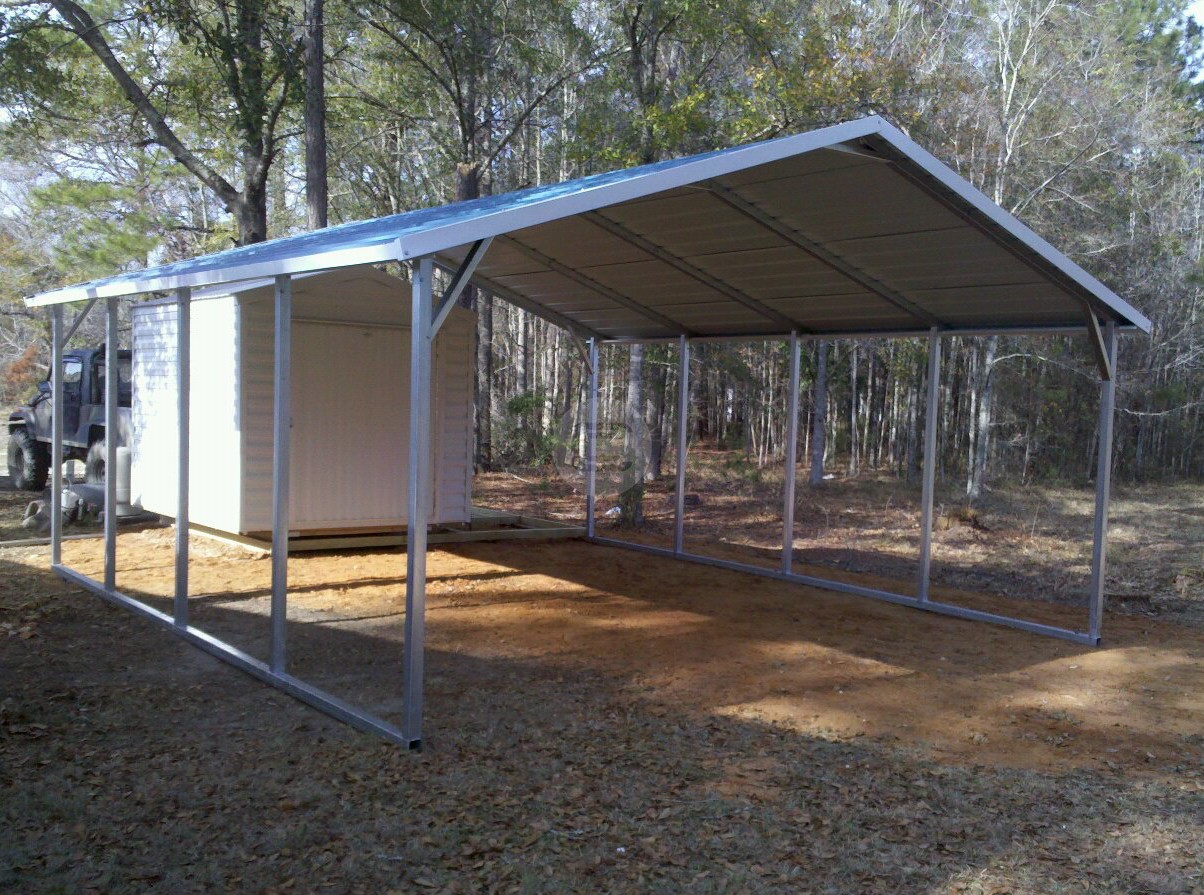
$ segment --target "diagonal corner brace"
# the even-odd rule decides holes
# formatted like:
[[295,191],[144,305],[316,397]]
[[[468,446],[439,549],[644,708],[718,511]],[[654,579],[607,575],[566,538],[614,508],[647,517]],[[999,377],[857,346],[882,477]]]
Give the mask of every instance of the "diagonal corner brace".
[[1109,348],[1105,343],[1105,339],[1095,312],[1088,306],[1084,304],[1084,312],[1087,323],[1087,333],[1088,341],[1103,381],[1111,381],[1114,373],[1111,362]]
[[463,291],[471,282],[475,271],[488,249],[493,237],[475,241],[454,275],[451,285],[442,297],[431,323],[431,336],[436,335]]

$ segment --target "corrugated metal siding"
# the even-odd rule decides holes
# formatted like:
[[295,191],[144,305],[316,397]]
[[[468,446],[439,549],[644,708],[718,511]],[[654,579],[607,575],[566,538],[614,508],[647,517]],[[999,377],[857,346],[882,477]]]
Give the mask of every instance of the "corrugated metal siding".
[[[191,309],[192,356],[191,354],[189,516],[194,523],[224,530],[238,530],[238,496],[241,480],[235,359],[237,334],[235,303],[228,298],[195,302]],[[133,323],[132,498],[149,511],[172,517],[176,515],[177,465],[178,449],[176,353],[177,343],[177,310],[173,302],[134,306]]]

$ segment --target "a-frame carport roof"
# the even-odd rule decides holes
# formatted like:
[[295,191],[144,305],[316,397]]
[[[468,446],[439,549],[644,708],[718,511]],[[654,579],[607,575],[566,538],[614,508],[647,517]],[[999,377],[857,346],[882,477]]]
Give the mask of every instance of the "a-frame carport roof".
[[613,339],[777,335],[791,332],[872,335],[928,331],[987,331],[1080,329],[1097,321],[1149,332],[1150,322],[1127,303],[883,119],[870,117],[808,133],[466,202],[332,227],[47,292],[28,300],[36,305],[230,283],[256,278],[428,256],[454,270],[478,240],[493,240],[473,274],[476,284],[584,335]]

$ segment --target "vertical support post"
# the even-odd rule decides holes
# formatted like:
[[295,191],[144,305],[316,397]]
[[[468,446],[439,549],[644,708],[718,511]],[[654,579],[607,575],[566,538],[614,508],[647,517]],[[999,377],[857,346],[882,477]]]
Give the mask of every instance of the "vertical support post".
[[929,337],[928,376],[925,412],[925,426],[923,446],[923,474],[921,520],[920,566],[917,597],[922,602],[928,601],[929,596],[935,479],[939,384],[942,348],[939,329],[932,326]]
[[271,561],[271,624],[270,665],[273,672],[283,674],[286,669],[286,643],[288,567],[291,401],[291,276],[279,275],[275,280],[274,391],[273,423],[273,523]]
[[403,735],[411,748],[420,748],[423,692],[427,526],[430,443],[432,327],[432,259],[428,256],[417,260],[412,267],[412,299],[407,521],[407,558],[404,672]]
[[177,322],[177,373],[178,447],[175,557],[174,624],[180,628],[188,627],[188,560],[189,514],[190,392],[190,319],[191,289],[183,286],[176,292]]
[[63,442],[64,438],[63,409],[63,304],[55,304],[52,313],[52,343],[51,376],[53,410],[52,415],[51,496],[50,518],[51,526],[51,561],[54,566],[61,563],[63,508]]
[[586,524],[588,537],[595,537],[595,505],[596,501],[597,431],[599,365],[599,354],[598,339],[590,338],[588,344],[589,348],[590,370],[586,432],[586,456],[585,460],[586,482]]
[[677,439],[677,464],[676,477],[674,553],[681,554],[684,548],[684,520],[686,473],[686,466],[688,451],[688,429],[690,380],[689,376],[690,354],[690,344],[684,335],[679,337],[679,365]]
[[1116,327],[1114,322],[1110,321],[1105,326],[1104,340],[1111,371],[1111,377],[1101,381],[1098,444],[1098,455],[1089,618],[1089,635],[1096,644],[1100,643],[1106,576],[1106,559],[1113,438],[1113,427],[1116,385],[1118,375]]
[[119,391],[118,300],[115,296],[106,299],[105,376],[104,406],[105,426],[104,530],[104,587],[108,592],[116,589],[117,484],[118,471],[116,458],[119,435],[118,413]]
[[791,574],[793,566],[794,518],[795,503],[800,377],[800,363],[801,347],[797,332],[792,332],[789,341],[789,369],[788,408],[783,505],[783,524],[781,570],[786,574]]

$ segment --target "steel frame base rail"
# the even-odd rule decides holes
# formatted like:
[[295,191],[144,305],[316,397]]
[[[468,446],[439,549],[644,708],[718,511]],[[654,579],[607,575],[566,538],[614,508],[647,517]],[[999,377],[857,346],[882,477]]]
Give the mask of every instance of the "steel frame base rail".
[[407,739],[399,728],[308,683],[286,673],[273,671],[270,665],[195,627],[177,625],[172,616],[116,590],[106,589],[100,582],[57,562],[51,568],[60,578],[93,593],[114,604],[150,619],[190,644],[302,702],[360,731],[379,736],[390,742],[413,749],[421,749],[421,741]]
[[830,580],[684,552],[676,552],[670,549],[593,535],[585,540],[598,545],[622,548],[653,555],[676,559],[777,580],[841,592],[966,620],[994,623],[1028,632],[1057,638],[1088,646],[1099,646],[1100,638],[1091,634],[931,600],[926,600],[839,581]]

